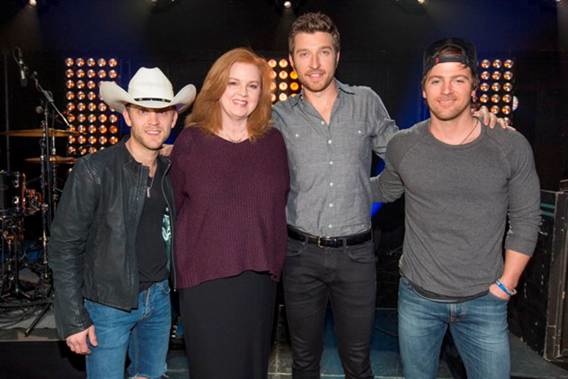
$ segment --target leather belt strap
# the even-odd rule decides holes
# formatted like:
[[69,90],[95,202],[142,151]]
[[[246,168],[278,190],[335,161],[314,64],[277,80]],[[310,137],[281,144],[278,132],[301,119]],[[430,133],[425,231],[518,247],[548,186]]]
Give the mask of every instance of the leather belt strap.
[[372,240],[372,234],[371,230],[364,232],[352,235],[340,237],[322,237],[309,234],[300,231],[292,227],[288,226],[288,236],[292,239],[317,245],[319,247],[330,247],[334,248],[357,245]]

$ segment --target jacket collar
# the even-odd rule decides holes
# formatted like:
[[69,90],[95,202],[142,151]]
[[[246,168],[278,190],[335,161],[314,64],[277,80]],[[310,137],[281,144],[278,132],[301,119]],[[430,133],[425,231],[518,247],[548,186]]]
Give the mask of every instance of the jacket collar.
[[[352,91],[350,86],[345,84],[334,78],[336,84],[338,89],[338,96],[342,96],[342,94],[349,95],[354,95],[355,93],[356,92]],[[294,107],[300,104],[304,101],[304,93],[303,88],[299,95],[291,97],[289,101],[290,101],[292,107]]]
[[[141,163],[137,162],[131,154],[125,144],[128,140],[131,137],[127,135],[122,138],[117,145],[116,145],[120,152],[121,156],[127,164],[132,164],[141,165]],[[160,164],[164,165],[164,167],[169,167],[171,161],[169,157],[160,154],[157,159],[158,159]]]

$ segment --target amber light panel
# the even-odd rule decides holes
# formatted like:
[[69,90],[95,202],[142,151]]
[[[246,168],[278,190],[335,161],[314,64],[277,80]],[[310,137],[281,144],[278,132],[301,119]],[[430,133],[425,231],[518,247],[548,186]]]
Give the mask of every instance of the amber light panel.
[[496,59],[482,59],[479,63],[479,78],[481,83],[478,89],[478,98],[480,103],[489,106],[490,111],[501,118],[506,118],[510,123],[513,112],[512,104],[514,87],[514,80],[515,76],[513,71],[514,63],[513,59],[508,58],[504,59],[498,58]]
[[[68,57],[64,59],[65,89],[66,87],[65,98],[68,102],[65,109],[66,116],[71,124],[70,129],[79,132],[78,136],[70,136],[67,140],[68,145],[66,151],[70,156],[78,156],[92,153],[118,142],[118,114],[109,108],[98,96],[98,83],[103,80],[119,80],[119,61],[113,57]],[[106,136],[108,132],[112,134],[113,139]]]
[[271,85],[271,101],[274,103],[278,101],[284,101],[288,99],[288,97],[295,96],[301,89],[298,79],[298,75],[294,70],[287,58],[272,58],[268,60],[268,65],[272,68],[271,77],[274,81]]

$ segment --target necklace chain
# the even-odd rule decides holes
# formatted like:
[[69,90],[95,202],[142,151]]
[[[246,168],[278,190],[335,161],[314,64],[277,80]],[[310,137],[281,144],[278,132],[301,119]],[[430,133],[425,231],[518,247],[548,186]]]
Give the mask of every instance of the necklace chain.
[[478,120],[476,119],[474,119],[474,124],[470,131],[467,134],[461,141],[458,145],[461,145],[465,143],[465,142],[471,135],[476,128],[478,123]]
[[146,197],[149,198],[150,198],[151,190],[152,187],[156,176],[157,176],[157,171],[152,177],[150,181],[149,186],[147,183],[146,190]]

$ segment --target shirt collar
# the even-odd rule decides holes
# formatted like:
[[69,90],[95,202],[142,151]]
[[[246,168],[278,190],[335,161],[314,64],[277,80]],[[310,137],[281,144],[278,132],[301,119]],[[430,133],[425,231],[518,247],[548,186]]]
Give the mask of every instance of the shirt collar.
[[[353,95],[356,93],[351,90],[349,86],[341,82],[335,78],[334,80],[335,80],[338,90],[338,94],[339,96],[342,92],[348,95]],[[299,95],[295,96],[291,98],[290,99],[291,104],[293,107],[299,104],[303,101],[303,90],[302,90]]]

